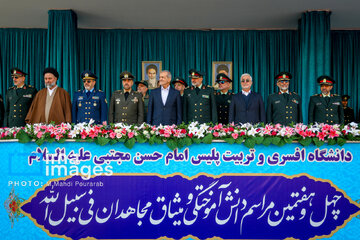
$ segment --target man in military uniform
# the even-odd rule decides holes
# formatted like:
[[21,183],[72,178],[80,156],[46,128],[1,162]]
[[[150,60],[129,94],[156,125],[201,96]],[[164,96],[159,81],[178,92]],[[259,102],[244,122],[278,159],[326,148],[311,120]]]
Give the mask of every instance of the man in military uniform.
[[84,86],[84,90],[79,90],[75,93],[73,97],[72,108],[72,122],[76,124],[84,122],[89,122],[92,118],[95,122],[95,124],[106,124],[107,122],[108,109],[107,104],[105,93],[101,90],[97,90],[94,88],[96,83],[97,76],[90,71],[87,70],[81,73],[81,78],[83,81]]
[[25,80],[27,73],[17,68],[11,68],[11,75],[13,80],[14,86],[8,89],[6,96],[6,106],[4,126],[9,127],[20,127],[26,125],[25,120],[27,114],[33,100],[37,92],[37,91],[34,87],[25,84]]
[[184,101],[184,93],[185,87],[186,89],[188,85],[187,84],[184,79],[180,77],[176,77],[174,81],[172,81],[172,83],[174,86],[174,88],[180,92],[181,100],[182,104]]
[[331,94],[330,92],[332,89],[335,82],[331,77],[325,75],[320,77],[316,80],[320,85],[321,93],[314,95],[310,97],[309,108],[309,123],[315,123],[340,124],[344,124],[344,111],[343,107],[341,103],[341,98],[339,95]]
[[343,95],[342,98],[342,103],[344,110],[344,124],[348,124],[352,122],[355,122],[354,110],[350,107],[348,107],[348,101],[350,98],[350,96],[348,95]]
[[193,69],[189,71],[191,79],[192,87],[185,89],[184,94],[183,112],[184,118],[184,122],[189,123],[187,122],[197,121],[200,123],[209,123],[211,122],[215,124],[218,120],[217,115],[216,102],[213,88],[209,86],[203,85],[203,79],[204,73]]
[[267,113],[266,117],[268,123],[272,123],[275,124],[279,123],[283,125],[289,125],[292,123],[299,123],[303,122],[302,113],[302,104],[301,97],[297,93],[289,91],[289,84],[292,77],[291,73],[286,72],[282,72],[275,76],[275,80],[277,81],[277,85],[280,91],[276,93],[269,95],[267,101]]
[[135,77],[128,71],[125,71],[120,74],[120,79],[122,80],[123,90],[118,90],[114,92],[111,98],[109,110],[109,123],[117,123],[122,122],[130,125],[133,124],[142,124],[144,121],[144,102],[142,98],[142,94],[134,91],[132,89],[134,82]]
[[135,83],[137,87],[137,91],[142,94],[142,98],[144,102],[144,120],[148,119],[147,118],[148,109],[149,97],[148,82],[144,80],[140,81],[136,81]]
[[228,124],[229,122],[229,107],[232,99],[233,93],[229,91],[232,81],[226,74],[222,73],[221,73],[216,76],[216,82],[219,86],[219,90],[215,94],[216,103],[217,107],[218,118],[218,122],[224,124]]

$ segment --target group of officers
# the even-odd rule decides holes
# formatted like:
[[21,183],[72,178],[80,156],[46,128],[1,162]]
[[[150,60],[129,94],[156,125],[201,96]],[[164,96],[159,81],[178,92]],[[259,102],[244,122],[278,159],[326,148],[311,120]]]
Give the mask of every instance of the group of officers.
[[[55,68],[46,68],[43,72],[45,87],[38,92],[34,87],[25,83],[27,73],[17,68],[12,68],[11,75],[14,86],[8,89],[5,99],[5,107],[0,94],[0,106],[1,124],[5,127],[19,127],[24,126],[28,123],[52,123],[59,124],[63,122],[72,123],[89,122],[91,118],[98,124],[105,124],[122,122],[128,124],[141,124],[145,122],[154,125],[168,125],[186,123],[197,121],[201,123],[220,123],[224,124],[233,123],[270,123],[286,125],[303,122],[302,113],[302,99],[297,93],[289,91],[289,85],[292,78],[291,74],[287,72],[282,72],[275,76],[276,84],[280,91],[268,96],[266,112],[262,96],[252,90],[253,79],[250,74],[244,73],[240,79],[241,91],[235,94],[230,91],[232,80],[224,73],[220,73],[216,76],[217,90],[203,83],[204,73],[194,69],[188,71],[192,85],[188,87],[184,79],[177,77],[173,80],[170,72],[166,70],[161,71],[157,88],[149,90],[147,81],[135,81],[135,77],[131,72],[125,71],[120,74],[123,88],[112,93],[109,108],[104,91],[94,89],[98,77],[92,72],[87,70],[81,73],[84,88],[74,93],[72,102],[69,93],[57,85],[59,74]],[[308,111],[309,123],[346,124],[354,121],[354,111],[346,105],[350,97],[346,95],[342,97],[331,93],[335,81],[330,76],[321,76],[316,80],[320,85],[321,93],[311,96]],[[137,91],[132,90],[134,83],[137,87]]]

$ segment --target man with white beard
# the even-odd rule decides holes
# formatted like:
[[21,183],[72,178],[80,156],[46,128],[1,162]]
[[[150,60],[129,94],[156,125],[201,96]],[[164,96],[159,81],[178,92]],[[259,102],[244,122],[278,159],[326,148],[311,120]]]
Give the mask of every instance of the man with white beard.
[[266,118],[267,122],[275,124],[280,123],[280,124],[289,126],[292,122],[294,124],[303,122],[302,115],[302,108],[301,97],[297,93],[289,91],[289,84],[292,77],[290,73],[286,72],[282,72],[275,76],[275,80],[277,81],[277,85],[280,91],[277,93],[272,94],[268,96],[267,104],[267,114]]

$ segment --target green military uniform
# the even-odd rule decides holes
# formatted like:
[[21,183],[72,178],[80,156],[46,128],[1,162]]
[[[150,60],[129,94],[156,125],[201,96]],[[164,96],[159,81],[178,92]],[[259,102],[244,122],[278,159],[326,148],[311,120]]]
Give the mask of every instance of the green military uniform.
[[24,84],[22,88],[17,88],[16,86],[9,88],[6,94],[6,105],[5,120],[4,124],[8,127],[20,127],[26,125],[25,118],[27,114],[33,100],[37,92],[37,90],[32,86]]
[[144,102],[142,98],[142,94],[138,92],[132,91],[129,94],[129,95],[125,101],[125,94],[124,90],[118,90],[113,93],[111,98],[109,110],[109,123],[117,123],[122,122],[128,124],[142,124],[144,121]]
[[[309,108],[309,123],[313,123],[318,122],[316,123],[337,124],[344,124],[344,110],[342,104],[342,100],[340,96],[335,94],[330,94],[329,92],[332,88],[333,84],[335,84],[335,80],[328,76],[322,75],[317,80],[321,87],[331,86],[328,92],[322,90],[324,93],[314,95],[310,97]],[[323,95],[328,93],[328,97]]]
[[316,123],[339,124],[344,124],[344,112],[343,107],[341,103],[341,98],[339,95],[331,94],[330,97],[325,97],[321,94],[317,94],[310,97],[309,110],[309,123],[313,123],[318,122]]
[[197,121],[200,123],[217,123],[218,121],[217,115],[216,102],[213,88],[209,86],[202,85],[198,91],[198,94],[194,86],[191,87],[184,90],[184,99],[183,108],[184,122],[189,123],[187,122]]
[[229,109],[233,93],[229,91],[227,93],[223,94],[219,91],[215,93],[215,96],[217,108],[218,118],[218,122],[224,124],[228,124],[229,122]]
[[279,123],[283,125],[290,125],[290,123],[299,123],[303,122],[302,113],[302,108],[301,97],[297,94],[295,92],[291,92],[283,94],[280,91],[279,93],[275,93],[268,96],[267,103],[267,122],[275,124]]

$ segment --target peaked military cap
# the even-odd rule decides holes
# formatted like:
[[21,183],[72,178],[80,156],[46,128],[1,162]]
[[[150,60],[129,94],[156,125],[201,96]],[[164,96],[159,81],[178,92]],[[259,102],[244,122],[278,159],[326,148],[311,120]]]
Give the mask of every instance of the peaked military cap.
[[9,71],[11,72],[11,76],[23,76],[28,75],[28,74],[18,68],[13,68]]
[[216,81],[217,83],[221,81],[223,81],[232,82],[232,81],[226,74],[222,73],[218,74],[216,77]]
[[329,76],[323,75],[319,77],[318,76],[317,82],[321,85],[328,85],[333,86],[331,85],[335,84],[335,80],[334,80]]
[[136,81],[135,83],[138,87],[139,84],[143,84],[144,85],[148,88],[148,82],[144,80],[140,80],[142,81]]
[[342,95],[342,101],[347,101],[351,98],[350,97],[349,95]]
[[97,77],[94,73],[89,70],[86,70],[82,72],[81,75],[81,79],[86,80],[96,80],[97,78]]
[[183,78],[179,77],[176,77],[175,80],[172,81],[172,84],[175,85],[175,83],[179,83],[184,85],[186,88],[188,85]]
[[59,74],[56,69],[49,67],[47,68],[43,71],[43,75],[46,75],[44,74],[49,73],[53,74],[56,78],[59,78]]
[[123,80],[127,79],[131,80],[134,80],[135,79],[135,75],[134,77],[131,72],[125,71],[120,74],[120,79]]
[[190,78],[200,78],[204,76],[205,74],[202,72],[194,69],[190,69],[192,70],[189,70]]
[[288,81],[292,79],[292,77],[291,73],[287,72],[281,72],[275,76],[275,80],[280,81]]

